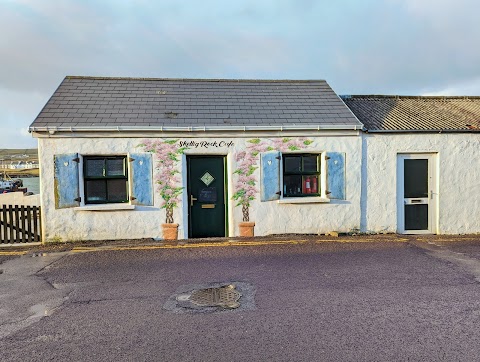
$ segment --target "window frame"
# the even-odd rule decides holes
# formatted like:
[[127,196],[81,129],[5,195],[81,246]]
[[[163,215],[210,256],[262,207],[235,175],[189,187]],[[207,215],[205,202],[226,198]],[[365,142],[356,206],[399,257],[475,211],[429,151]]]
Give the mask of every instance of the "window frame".
[[[326,193],[326,180],[325,182],[326,173],[324,157],[324,152],[312,153],[281,153],[281,177],[282,199],[306,198],[310,197],[319,198],[325,197]],[[303,190],[304,176],[317,176],[317,193],[304,193],[304,192],[292,194],[293,193],[287,193],[287,186],[285,182],[286,176],[300,176],[301,178],[302,192]],[[286,171],[285,162],[286,164],[286,158],[291,157],[301,157],[301,167],[303,168],[304,164],[303,157],[314,156],[317,158],[317,171],[306,171],[302,170],[297,172]]]
[[[82,155],[82,175],[81,184],[83,189],[82,192],[83,197],[82,200],[82,205],[91,205],[114,204],[125,204],[130,202],[130,183],[129,174],[128,155],[100,155],[96,154],[94,155]],[[89,201],[87,197],[88,190],[87,185],[87,181],[94,181],[96,180],[105,180],[106,199],[104,200]],[[122,200],[118,200],[108,201],[108,180],[125,180],[125,192],[126,198]],[[107,175],[106,168],[106,163],[108,159],[113,160],[123,159],[124,175]],[[103,172],[103,176],[87,176],[87,165],[89,160],[104,160]]]

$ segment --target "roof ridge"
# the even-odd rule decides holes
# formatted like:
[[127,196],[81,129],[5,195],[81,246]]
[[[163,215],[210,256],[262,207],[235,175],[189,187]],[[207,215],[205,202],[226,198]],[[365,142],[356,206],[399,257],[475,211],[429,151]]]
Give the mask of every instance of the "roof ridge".
[[327,83],[326,80],[320,79],[316,80],[306,79],[239,79],[217,78],[162,78],[140,77],[119,77],[97,76],[72,76],[70,75],[65,77],[65,79],[85,79],[108,80],[131,80],[154,81],[163,81],[194,82],[254,82],[277,83],[283,82],[294,83],[311,83],[322,82]]

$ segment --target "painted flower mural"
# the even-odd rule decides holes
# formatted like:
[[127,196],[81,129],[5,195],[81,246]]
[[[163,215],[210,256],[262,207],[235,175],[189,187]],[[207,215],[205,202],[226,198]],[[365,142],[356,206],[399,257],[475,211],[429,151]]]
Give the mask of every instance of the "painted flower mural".
[[233,172],[238,176],[234,185],[235,192],[232,198],[237,201],[236,206],[242,206],[243,219],[244,223],[249,221],[249,210],[251,203],[255,198],[258,191],[256,187],[257,183],[255,172],[258,168],[259,154],[263,152],[276,150],[282,152],[303,150],[313,142],[305,137],[299,137],[297,138],[288,138],[262,139],[257,138],[248,140],[248,145],[245,151],[240,152],[236,155],[237,169]]
[[176,139],[169,140],[161,139],[154,139],[156,140],[147,139],[139,146],[144,148],[146,152],[154,153],[156,157],[156,168],[158,171],[155,177],[155,182],[157,185],[157,190],[162,199],[161,208],[166,209],[166,223],[174,223],[173,212],[174,208],[178,206],[183,189],[181,185],[180,172],[178,169],[178,164],[181,159],[180,157],[188,147],[178,147]]

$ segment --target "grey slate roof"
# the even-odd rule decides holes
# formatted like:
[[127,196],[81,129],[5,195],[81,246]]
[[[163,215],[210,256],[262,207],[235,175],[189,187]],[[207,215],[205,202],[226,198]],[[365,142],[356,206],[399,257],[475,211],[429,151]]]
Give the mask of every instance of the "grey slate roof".
[[328,126],[332,128],[363,127],[325,81],[267,80],[214,80],[86,77],[67,76],[60,85],[32,124],[36,130],[45,127],[71,127],[76,129],[89,128],[99,129],[117,127],[194,127],[199,129],[203,127],[256,126]]
[[402,96],[367,95],[355,95],[353,96],[341,96],[345,103],[363,124],[368,131],[458,131],[480,131],[480,97],[460,97]]

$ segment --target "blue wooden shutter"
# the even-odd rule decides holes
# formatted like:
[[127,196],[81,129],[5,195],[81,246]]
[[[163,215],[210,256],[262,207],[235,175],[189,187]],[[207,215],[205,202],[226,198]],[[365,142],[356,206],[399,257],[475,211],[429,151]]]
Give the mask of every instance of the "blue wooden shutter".
[[136,153],[134,154],[130,154],[130,160],[131,194],[132,204],[137,205],[153,206],[153,196],[152,157],[152,153]]
[[55,204],[55,208],[58,209],[76,207],[80,205],[79,187],[79,161],[77,152],[70,154],[62,154],[54,156],[54,182]]
[[328,169],[327,176],[328,183],[327,189],[328,197],[331,199],[336,199],[345,200],[346,196],[345,185],[346,185],[345,178],[345,153],[336,152],[332,152],[327,154],[327,165]]
[[281,186],[280,183],[280,153],[276,151],[271,152],[261,153],[261,201],[267,201],[278,200],[280,197]]

